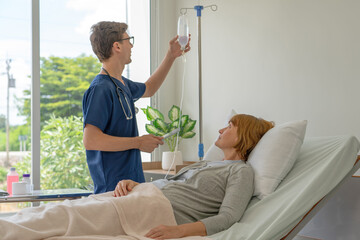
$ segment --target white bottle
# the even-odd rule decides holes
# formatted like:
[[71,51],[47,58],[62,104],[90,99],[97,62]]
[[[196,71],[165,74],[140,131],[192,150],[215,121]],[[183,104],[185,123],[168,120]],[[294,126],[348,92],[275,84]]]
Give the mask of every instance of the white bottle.
[[185,48],[188,42],[189,38],[189,30],[187,18],[186,19],[185,15],[181,15],[178,20],[178,27],[177,32],[179,37],[178,40],[181,47],[181,50],[185,50]]
[[31,182],[30,175],[31,174],[23,174],[22,182],[26,182],[26,194],[31,194],[33,189]]

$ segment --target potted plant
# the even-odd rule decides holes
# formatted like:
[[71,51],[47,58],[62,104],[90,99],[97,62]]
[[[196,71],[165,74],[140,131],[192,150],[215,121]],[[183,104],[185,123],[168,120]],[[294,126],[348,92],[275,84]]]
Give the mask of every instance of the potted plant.
[[[180,165],[183,163],[182,156],[180,151],[175,152],[175,148],[177,143],[177,136],[179,136],[178,145],[182,139],[188,139],[194,137],[196,133],[193,130],[196,124],[196,120],[192,120],[188,115],[182,115],[178,106],[173,105],[168,113],[168,117],[171,122],[165,122],[164,115],[158,110],[149,106],[146,108],[142,108],[142,110],[145,114],[147,118],[151,123],[145,125],[145,128],[148,133],[157,136],[162,136],[180,127],[180,132],[163,140],[168,145],[170,152],[163,152],[162,161],[162,169],[167,170],[171,167],[172,171],[176,165]],[[174,161],[174,164],[171,163]]]

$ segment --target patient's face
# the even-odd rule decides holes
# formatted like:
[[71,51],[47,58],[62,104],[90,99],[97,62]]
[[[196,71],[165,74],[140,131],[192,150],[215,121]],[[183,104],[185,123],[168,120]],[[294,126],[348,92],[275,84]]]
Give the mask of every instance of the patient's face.
[[216,146],[223,150],[225,149],[229,149],[234,147],[238,140],[237,126],[234,126],[230,121],[228,126],[224,128],[219,130],[220,135],[215,143]]

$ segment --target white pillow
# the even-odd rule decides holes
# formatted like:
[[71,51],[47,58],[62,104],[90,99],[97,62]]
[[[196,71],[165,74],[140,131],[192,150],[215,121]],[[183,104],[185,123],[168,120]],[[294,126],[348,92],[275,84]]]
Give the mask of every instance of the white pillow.
[[[254,195],[261,199],[274,191],[279,184],[291,169],[292,168],[299,153],[305,135],[307,123],[306,120],[289,122],[276,126],[268,131],[262,138],[253,150],[250,155],[247,162],[252,166],[255,174],[254,183],[255,187],[254,191]],[[222,160],[224,157],[222,150],[216,146],[214,142],[205,154],[204,160],[217,161]],[[236,114],[233,109],[227,119],[230,120],[232,116]]]
[[297,121],[285,123],[270,129],[262,138],[250,154],[247,162],[252,166],[255,174],[254,183],[255,186],[254,195],[261,199],[273,192],[292,168],[298,156],[305,135],[307,123],[307,120]]

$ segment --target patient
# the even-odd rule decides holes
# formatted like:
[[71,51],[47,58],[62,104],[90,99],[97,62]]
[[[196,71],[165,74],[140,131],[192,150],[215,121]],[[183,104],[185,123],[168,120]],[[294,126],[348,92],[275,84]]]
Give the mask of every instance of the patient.
[[[171,203],[178,226],[159,226],[149,231],[145,236],[151,238],[163,239],[190,236],[202,236],[211,235],[227,229],[240,219],[248,204],[253,194],[253,173],[252,169],[246,162],[249,155],[264,134],[274,126],[273,123],[249,115],[239,114],[231,118],[227,127],[219,130],[220,135],[215,144],[224,152],[224,159],[217,161],[202,161],[186,167],[173,177],[168,180],[164,179],[158,180],[153,182],[163,193]],[[122,180],[117,185],[114,191],[114,196],[118,197],[125,196],[135,186],[140,184],[131,180]]]
[[[56,236],[69,236],[98,235],[117,236],[126,234],[124,226],[129,227],[128,223],[124,224],[119,218],[131,218],[136,215],[140,217],[143,223],[144,212],[148,209],[152,214],[149,219],[153,224],[147,225],[141,229],[141,236],[160,239],[178,238],[188,236],[202,236],[211,235],[228,228],[240,220],[253,194],[253,170],[246,162],[251,152],[264,134],[273,127],[273,123],[249,115],[239,114],[231,118],[227,127],[219,130],[220,134],[215,144],[224,152],[224,158],[217,161],[202,161],[183,168],[178,174],[168,180],[164,179],[152,182],[156,187],[148,183],[141,184],[132,194],[125,198],[119,198],[127,195],[138,183],[131,180],[123,180],[118,183],[114,191],[97,195],[93,195],[87,198],[63,202],[58,204],[45,204],[36,208],[26,208],[8,219],[0,220],[0,235],[5,239],[43,239]],[[133,197],[148,189],[154,190],[154,194],[148,198],[140,195],[141,205],[133,201]],[[127,201],[136,206],[125,209],[127,205],[122,205],[114,210],[114,204]],[[163,221],[153,221],[157,217],[166,216],[171,216]],[[151,210],[157,207],[163,212],[159,214]],[[153,227],[164,222],[169,225]],[[134,213],[135,208],[146,210]],[[124,209],[129,211],[120,213],[118,209]],[[164,214],[165,209],[161,207],[165,205],[168,215]],[[134,225],[141,226],[136,221]]]

